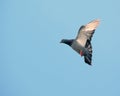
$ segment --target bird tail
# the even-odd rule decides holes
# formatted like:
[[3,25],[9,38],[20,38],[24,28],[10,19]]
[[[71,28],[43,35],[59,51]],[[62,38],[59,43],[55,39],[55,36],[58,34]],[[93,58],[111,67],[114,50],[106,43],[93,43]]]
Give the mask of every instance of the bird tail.
[[92,46],[90,40],[87,40],[86,45],[85,47],[87,52],[86,53],[84,57],[84,60],[87,64],[92,65]]

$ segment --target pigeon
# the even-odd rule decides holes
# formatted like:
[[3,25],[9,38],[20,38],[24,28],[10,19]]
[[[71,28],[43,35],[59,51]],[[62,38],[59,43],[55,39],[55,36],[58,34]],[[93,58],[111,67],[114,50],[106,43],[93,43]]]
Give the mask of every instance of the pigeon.
[[92,21],[85,25],[83,25],[79,28],[77,36],[75,39],[62,39],[60,43],[63,43],[68,45],[79,54],[82,56],[84,56],[84,59],[85,63],[89,64],[87,65],[92,65],[92,49],[91,40],[94,33],[100,22],[100,20],[98,19],[96,19]]

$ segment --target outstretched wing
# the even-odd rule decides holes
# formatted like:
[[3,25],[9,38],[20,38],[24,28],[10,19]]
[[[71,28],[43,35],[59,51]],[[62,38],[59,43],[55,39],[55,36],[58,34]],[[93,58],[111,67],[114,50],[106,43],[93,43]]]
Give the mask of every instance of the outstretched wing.
[[88,39],[89,40],[91,41],[92,36],[95,30],[99,24],[101,22],[97,19],[95,20],[94,20],[89,23],[85,25],[81,26],[78,32],[78,34],[76,38],[77,42],[78,41],[84,48]]
[[92,63],[92,46],[90,40],[87,40],[85,47],[87,50],[86,49],[86,54],[84,56],[84,60],[87,64],[91,65]]

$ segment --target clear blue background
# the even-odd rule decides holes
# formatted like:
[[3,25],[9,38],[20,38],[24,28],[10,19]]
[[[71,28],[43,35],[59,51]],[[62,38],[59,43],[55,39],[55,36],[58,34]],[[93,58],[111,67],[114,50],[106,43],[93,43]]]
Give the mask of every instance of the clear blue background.
[[[118,0],[56,0],[1,0],[0,3],[0,96],[120,96],[120,1]],[[61,39],[66,38],[75,38],[78,30],[80,26],[87,23],[96,18],[99,18],[101,21],[100,25],[97,29],[92,39],[93,51],[93,66],[90,66],[84,63],[84,58],[82,58],[74,51],[68,46],[63,44],[59,43]]]

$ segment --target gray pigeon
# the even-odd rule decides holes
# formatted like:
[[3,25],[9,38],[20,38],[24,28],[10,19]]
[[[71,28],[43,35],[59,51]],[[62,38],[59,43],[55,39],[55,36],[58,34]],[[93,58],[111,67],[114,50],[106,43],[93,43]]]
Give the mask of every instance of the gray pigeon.
[[94,20],[87,24],[80,27],[78,33],[77,37],[74,39],[69,39],[71,40],[66,39],[62,39],[61,42],[62,43],[64,43],[68,45],[73,49],[79,54],[82,56],[84,56],[84,60],[87,64],[92,65],[92,50],[91,39],[93,35],[93,34],[95,31],[95,30],[99,24],[100,22],[101,21],[97,19],[95,20]]

